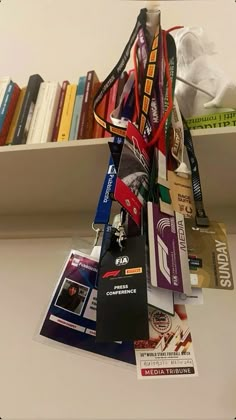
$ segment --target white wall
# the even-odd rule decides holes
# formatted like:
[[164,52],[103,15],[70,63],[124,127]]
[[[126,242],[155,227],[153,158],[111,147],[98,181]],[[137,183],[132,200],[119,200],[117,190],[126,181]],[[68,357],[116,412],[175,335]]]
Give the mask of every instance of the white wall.
[[[236,293],[205,290],[205,304],[201,307],[191,307],[188,311],[200,376],[196,379],[177,379],[137,382],[135,373],[112,365],[86,358],[39,343],[33,339],[67,254],[75,245],[70,238],[60,239],[0,240],[0,415],[5,419],[41,419],[124,418],[215,419],[232,418],[236,416],[236,362],[235,355]],[[26,83],[30,74],[38,72],[47,80],[64,80],[77,81],[78,77],[95,68],[100,78],[105,77],[117,60],[132,29],[139,9],[143,6],[143,2],[105,0],[85,2],[77,0],[1,0],[0,5],[0,41],[1,63],[0,75],[10,75],[21,85]],[[226,0],[219,2],[196,1],[170,2],[162,5],[162,25],[167,28],[176,24],[201,25],[206,28],[211,39],[215,40],[220,53],[219,60],[223,68],[235,79],[236,71],[236,61],[234,51],[236,29],[235,25],[236,5],[233,0]],[[230,241],[233,266],[236,274],[236,236],[231,236]]]
[[[79,76],[85,74],[88,70],[96,69],[101,80],[105,77],[117,61],[134,26],[138,12],[145,5],[145,1],[107,0],[92,0],[88,1],[74,0],[1,0],[0,5],[0,24],[1,32],[0,41],[1,63],[0,75],[11,75],[15,81],[22,85],[26,83],[30,74],[40,73],[45,80],[60,80],[68,79],[72,82],[77,81]],[[190,1],[173,1],[161,2],[162,17],[163,27],[168,28],[177,24],[196,26],[202,25],[206,29],[210,39],[215,41],[219,52],[222,66],[235,81],[236,77],[236,62],[234,50],[236,31],[235,23],[236,7],[234,0]]]
[[[0,416],[4,419],[121,419],[233,419],[236,415],[236,360],[235,356],[236,336],[235,332],[236,318],[236,292],[204,290],[204,306],[187,308],[199,373],[199,377],[190,379],[160,379],[153,381],[137,381],[135,371],[129,370],[46,345],[33,340],[70,248],[76,244],[69,238],[59,239],[0,240],[1,287],[0,292]],[[236,234],[230,237],[234,274],[236,279]],[[82,249],[87,246],[87,242],[81,242]]]

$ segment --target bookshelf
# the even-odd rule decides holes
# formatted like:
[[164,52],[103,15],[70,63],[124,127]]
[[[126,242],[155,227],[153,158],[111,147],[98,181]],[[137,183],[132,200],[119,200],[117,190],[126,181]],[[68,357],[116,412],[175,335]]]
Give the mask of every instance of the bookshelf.
[[[58,236],[70,234],[77,228],[80,234],[91,234],[90,228],[103,180],[109,157],[108,138],[101,139],[80,140],[42,144],[0,147],[0,163],[1,173],[0,194],[1,198],[0,215],[0,237],[43,236],[47,235]],[[233,214],[236,208],[236,196],[235,192],[236,178],[234,148],[236,137],[236,128],[228,127],[224,129],[194,130],[192,131],[195,148],[199,163],[205,204],[211,218],[216,218],[226,222],[231,233],[235,231],[233,220]]]
[[[236,322],[235,300],[236,292],[222,292],[215,290],[204,290],[204,306],[187,308],[199,373],[196,379],[157,380],[144,383],[136,381],[136,372],[91,358],[88,354],[83,356],[67,349],[39,343],[34,339],[65,260],[71,248],[86,249],[85,237],[89,236],[92,242],[94,235],[90,227],[108,158],[107,139],[43,145],[0,147],[0,207],[1,323],[1,393],[0,416],[4,419],[96,419],[100,418],[118,419],[190,419],[235,418],[235,412],[236,342],[232,327]],[[102,81],[108,75],[128,40],[140,8],[145,7],[142,1],[116,1],[113,5],[107,0],[101,0],[96,8],[95,3],[72,0],[66,4],[64,0],[53,1],[3,0],[0,4],[0,14],[2,34],[0,41],[2,56],[1,75],[11,75],[21,86],[25,86],[29,75],[39,72],[45,80],[69,80],[73,83],[90,69],[96,69]],[[205,199],[208,208],[211,204],[222,220],[231,215],[228,225],[233,233],[235,208],[234,173],[235,130],[194,132],[194,141],[199,160]],[[220,63],[235,81],[236,60],[232,52],[236,30],[234,23],[236,5],[229,1],[222,7],[212,7],[212,2],[186,2],[162,1],[161,5],[163,27],[167,29],[177,24],[188,26],[203,26],[221,53]],[[236,274],[236,235],[229,235],[233,269]],[[231,26],[232,36],[227,38],[227,47],[216,22],[220,22],[224,32]],[[220,199],[219,193],[226,198],[228,208],[226,212]],[[227,179],[232,176],[226,190],[221,178]],[[214,142],[214,159],[208,155]],[[220,141],[227,147],[222,153]],[[225,154],[227,161],[223,165],[222,158]],[[209,170],[210,163],[217,175]],[[221,174],[222,168],[228,171]]]

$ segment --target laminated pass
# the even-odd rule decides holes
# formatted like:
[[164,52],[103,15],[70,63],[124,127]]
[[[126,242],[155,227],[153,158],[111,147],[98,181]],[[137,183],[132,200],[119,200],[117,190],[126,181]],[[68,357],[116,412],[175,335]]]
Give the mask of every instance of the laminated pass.
[[131,364],[135,364],[135,359],[133,343],[121,342],[112,342],[108,344],[100,343],[96,342],[97,295],[97,283],[98,259],[76,250],[71,250],[53,293],[40,330],[41,336],[77,349],[89,352],[94,355],[107,357],[107,358]]
[[225,228],[223,224],[211,221],[210,226],[207,228],[196,227],[193,219],[187,219],[186,224],[187,242],[191,281],[192,287],[208,288],[212,288],[228,290],[234,289],[233,279],[229,252]]
[[186,237],[184,217],[181,213],[175,212],[172,217],[161,212],[157,204],[148,202],[148,230],[149,246],[150,262],[151,284],[155,287],[159,287],[182,293],[191,294],[190,275],[189,270],[187,244]]
[[146,272],[145,237],[141,236],[129,238],[123,250],[118,246],[111,242],[111,235],[109,240],[109,231],[106,226],[103,242],[98,279],[97,325],[96,333],[96,338],[97,342],[127,341],[133,341],[138,338],[145,339],[149,338]]
[[194,201],[196,213],[195,219],[189,218],[185,220],[187,242],[189,263],[191,279],[191,285],[194,287],[202,287],[223,289],[231,291],[234,287],[229,253],[225,228],[223,224],[211,221],[209,221],[204,209],[202,192],[198,164],[195,154],[191,134],[186,122],[184,120],[184,139],[190,164],[192,175],[192,184]]
[[135,350],[138,379],[146,379],[182,377],[192,377],[198,375],[191,334],[188,324],[186,311],[184,305],[175,305],[175,315],[173,317],[157,309],[149,307],[149,340],[137,340],[135,343]]

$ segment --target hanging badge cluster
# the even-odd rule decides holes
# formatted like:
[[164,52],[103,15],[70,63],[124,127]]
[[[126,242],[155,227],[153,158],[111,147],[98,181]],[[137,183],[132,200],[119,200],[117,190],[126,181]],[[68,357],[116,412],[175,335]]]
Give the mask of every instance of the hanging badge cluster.
[[[177,74],[177,62],[175,42],[171,34],[160,27],[160,12],[151,13],[142,8],[130,38],[117,64],[101,85],[94,99],[94,115],[97,123],[110,133],[112,138],[109,142],[110,156],[93,224],[98,239],[99,233],[103,229],[100,256],[96,246],[91,257],[72,250],[61,276],[41,331],[42,335],[91,352],[132,364],[136,363],[138,378],[145,379],[164,377],[185,377],[198,375],[185,304],[203,304],[202,288],[234,289],[225,227],[220,223],[209,221],[204,208],[198,164],[194,149],[190,130],[182,117],[175,95],[175,85]],[[117,82],[120,90],[119,99],[108,121],[98,114],[99,104]],[[75,289],[79,289],[80,301],[76,314],[69,307],[77,297]],[[128,72],[124,71],[133,48],[134,68]],[[184,162],[184,149],[187,153],[189,165]]]
[[[185,307],[179,303],[190,302],[193,296],[202,304],[201,288],[206,287],[226,289],[233,289],[233,282],[225,229],[221,224],[209,221],[204,208],[198,164],[193,145],[191,134],[186,123],[183,119],[174,94],[177,69],[176,44],[170,33],[162,30],[160,23],[160,13],[156,12],[155,23],[152,15],[151,28],[147,10],[142,8],[133,32],[117,65],[104,82],[94,100],[94,114],[97,121],[115,136],[113,145],[120,143],[115,155],[112,151],[109,165],[114,164],[114,180],[109,197],[110,206],[114,199],[122,208],[119,223],[114,226],[110,239],[102,249],[99,266],[96,340],[101,342],[124,341],[133,341],[139,378],[153,378],[161,376],[194,376],[197,372]],[[96,113],[97,107],[103,96],[122,74],[134,43],[134,69],[130,71],[122,101],[119,105],[120,114],[118,119],[104,120]],[[187,152],[190,170],[184,161],[184,147]],[[103,191],[98,204],[102,207]],[[110,221],[110,212],[103,224]],[[100,223],[96,215],[94,223]],[[103,183],[107,186],[107,177]]]

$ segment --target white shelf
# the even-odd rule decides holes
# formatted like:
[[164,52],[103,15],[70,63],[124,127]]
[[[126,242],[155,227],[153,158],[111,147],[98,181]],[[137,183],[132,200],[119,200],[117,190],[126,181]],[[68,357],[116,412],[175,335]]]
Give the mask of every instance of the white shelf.
[[[53,226],[51,230],[57,231],[59,225],[63,233],[69,232],[68,214],[72,217],[74,230],[78,214],[78,219],[85,218],[92,220],[103,181],[109,157],[109,148],[107,144],[110,138],[104,139],[80,140],[65,142],[30,145],[9,146],[0,148],[0,172],[1,176],[0,189],[0,236],[8,236],[9,226],[17,226],[16,218],[23,220],[20,232],[24,232],[27,225],[27,220],[36,227],[39,214],[42,220],[38,225],[41,231],[45,221],[45,235],[48,230],[48,225]],[[195,148],[199,163],[205,204],[211,218],[219,218],[228,222],[232,228],[233,220],[236,209],[236,128],[228,127],[224,129],[192,130]],[[67,221],[63,230],[63,219]]]
[[221,217],[224,217],[224,212],[236,212],[236,127],[226,127],[213,129],[193,130],[192,133],[195,149],[198,160],[205,204],[208,209],[215,214],[221,214]]
[[76,141],[29,145],[23,145],[4,147],[0,147],[0,172],[1,176],[0,189],[0,215],[16,215],[42,213],[56,213],[77,211],[81,213],[93,211],[100,191],[109,157],[109,150],[106,139],[93,139]]

